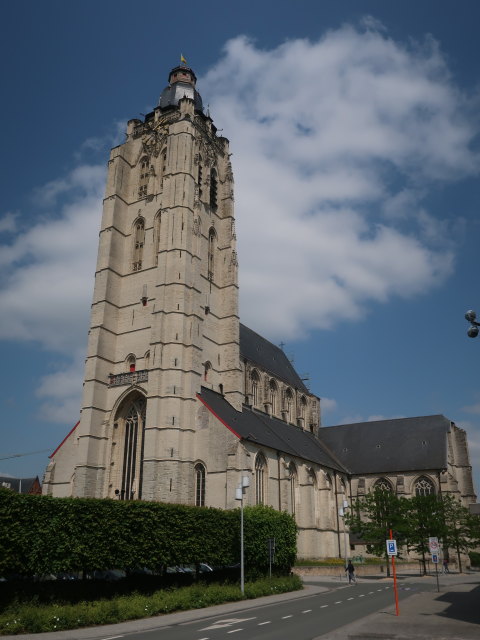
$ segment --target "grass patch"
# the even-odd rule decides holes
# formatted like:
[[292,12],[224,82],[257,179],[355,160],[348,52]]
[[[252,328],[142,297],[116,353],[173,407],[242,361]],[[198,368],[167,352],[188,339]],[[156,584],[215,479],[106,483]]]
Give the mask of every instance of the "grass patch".
[[202,608],[218,604],[303,589],[302,580],[296,575],[259,580],[245,584],[245,596],[237,585],[204,584],[200,583],[191,586],[172,589],[163,589],[147,595],[136,592],[110,598],[72,604],[40,604],[34,600],[27,602],[11,602],[0,615],[0,635],[7,635],[36,633],[72,629],[88,626],[118,623],[124,621],[160,615],[178,611]]

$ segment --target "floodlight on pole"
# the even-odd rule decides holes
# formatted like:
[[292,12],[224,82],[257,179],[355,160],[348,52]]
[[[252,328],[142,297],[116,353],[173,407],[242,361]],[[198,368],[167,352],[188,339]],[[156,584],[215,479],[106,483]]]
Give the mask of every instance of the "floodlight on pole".
[[478,336],[479,332],[480,323],[476,321],[476,311],[470,310],[465,313],[465,319],[472,325],[468,329],[467,334],[469,337],[474,338]]
[[240,552],[241,591],[244,595],[244,528],[243,505],[244,494],[246,490],[250,485],[250,480],[248,476],[243,476],[240,482],[235,491],[235,499],[240,501]]

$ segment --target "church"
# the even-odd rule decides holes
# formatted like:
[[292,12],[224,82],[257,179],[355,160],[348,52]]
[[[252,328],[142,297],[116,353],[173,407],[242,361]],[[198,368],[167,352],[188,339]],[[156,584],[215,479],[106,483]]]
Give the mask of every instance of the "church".
[[142,119],[129,120],[125,142],[111,150],[100,232],[80,420],[53,453],[44,478],[43,493],[48,495],[160,501],[228,509],[236,508],[236,489],[242,477],[249,477],[244,504],[267,504],[294,514],[298,527],[298,556],[308,558],[343,556],[341,507],[378,485],[402,495],[453,493],[465,506],[476,501],[465,432],[448,419],[438,415],[326,427],[321,426],[321,399],[310,392],[282,350],[240,322],[238,303],[238,270],[234,210],[234,182],[228,139],[219,135],[210,114],[204,110],[193,70],[184,62],[171,71],[156,108]]

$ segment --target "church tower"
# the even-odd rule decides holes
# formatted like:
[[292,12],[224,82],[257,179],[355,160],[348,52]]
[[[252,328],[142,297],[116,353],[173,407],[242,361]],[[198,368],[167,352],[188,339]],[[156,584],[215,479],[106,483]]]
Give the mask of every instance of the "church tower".
[[142,120],[129,120],[125,142],[111,150],[99,243],[80,424],[76,427],[74,474],[69,487],[58,487],[47,471],[45,482],[51,494],[191,503],[194,494],[195,418],[198,407],[197,395],[202,385],[221,393],[239,411],[243,400],[239,350],[238,289],[233,202],[233,178],[227,139],[219,135],[208,113],[204,113],[193,70],[184,64],[171,69],[168,86],[163,90],[157,107]]

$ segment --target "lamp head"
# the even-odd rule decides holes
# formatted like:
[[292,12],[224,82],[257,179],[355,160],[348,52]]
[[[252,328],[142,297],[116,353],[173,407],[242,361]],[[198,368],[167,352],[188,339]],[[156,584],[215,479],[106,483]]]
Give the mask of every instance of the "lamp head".
[[476,319],[476,312],[472,310],[470,310],[465,313],[465,319],[469,322],[474,322]]
[[477,337],[479,332],[479,328],[476,326],[473,325],[468,329],[467,334],[470,338],[474,338]]

